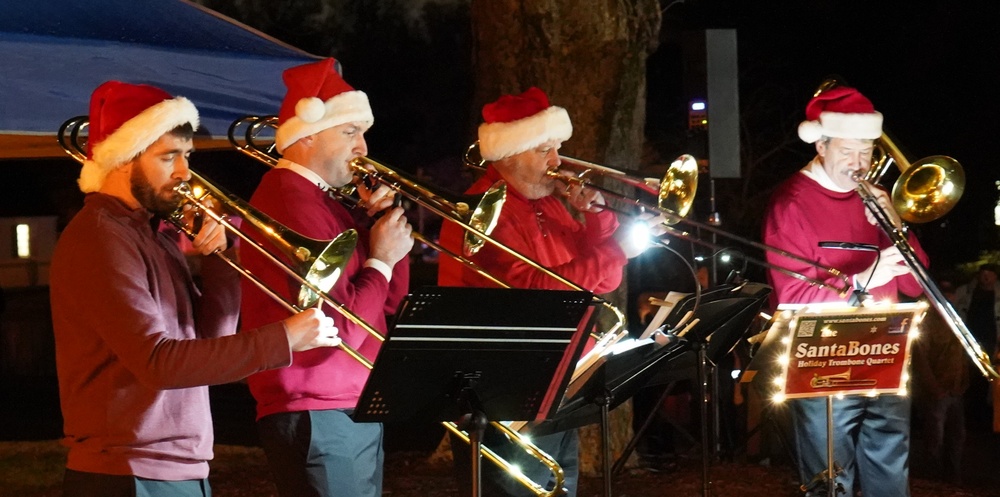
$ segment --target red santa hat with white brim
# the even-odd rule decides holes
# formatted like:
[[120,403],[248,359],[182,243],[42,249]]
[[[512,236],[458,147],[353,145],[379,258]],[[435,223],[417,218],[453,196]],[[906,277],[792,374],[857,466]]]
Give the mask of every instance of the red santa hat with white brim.
[[806,106],[806,119],[798,126],[798,135],[804,142],[813,143],[824,136],[828,137],[854,139],[878,139],[882,133],[882,114],[876,111],[870,101],[854,88],[843,86],[839,86],[822,92],[811,100]]
[[550,105],[547,95],[537,87],[532,87],[519,95],[504,95],[495,102],[485,105],[482,114],[485,122],[478,128],[479,147],[482,158],[489,161],[499,160],[531,149],[551,140],[565,141],[572,136],[572,124],[565,108]]
[[328,58],[323,60],[290,68],[283,72],[283,77],[287,90],[279,114],[279,125],[276,135],[276,148],[279,153],[302,138],[335,126],[352,122],[360,122],[364,132],[373,124],[374,119],[367,95],[363,91],[356,90],[343,80],[338,70],[336,59]]
[[94,90],[90,102],[87,145],[88,153],[83,165],[78,183],[82,192],[88,193],[100,190],[109,173],[132,160],[166,133],[181,125],[189,123],[197,130],[199,123],[198,111],[190,101],[183,97],[174,97],[159,88],[147,85],[108,81]]

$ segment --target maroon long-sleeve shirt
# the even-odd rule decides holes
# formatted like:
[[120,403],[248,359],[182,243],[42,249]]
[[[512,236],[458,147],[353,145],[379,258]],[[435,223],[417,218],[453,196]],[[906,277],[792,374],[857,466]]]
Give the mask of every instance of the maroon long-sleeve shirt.
[[[332,240],[347,229],[358,229],[360,239],[343,273],[328,294],[382,334],[386,333],[386,314],[393,314],[408,290],[410,265],[406,257],[394,265],[390,282],[377,269],[363,265],[369,256],[368,233],[339,202],[312,182],[290,169],[280,168],[266,172],[250,201],[253,206],[284,226],[302,235],[321,240]],[[248,378],[250,389],[257,402],[257,418],[274,413],[313,410],[354,408],[370,371],[339,348],[322,348],[294,354],[294,361],[291,367],[257,373]],[[301,283],[290,277],[247,244],[240,247],[241,261],[272,289],[282,294],[289,303],[296,303]],[[243,327],[251,327],[288,316],[288,311],[250,282],[244,281],[242,311]],[[343,341],[373,362],[382,342],[325,304],[324,312],[333,318]],[[270,241],[255,234],[262,244],[274,250]]]
[[67,468],[79,471],[167,480],[205,479],[214,441],[207,385],[233,382],[259,370],[287,365],[292,359],[283,325],[278,323],[234,336],[239,300],[238,274],[215,257],[206,258],[202,266],[203,294],[195,285],[184,258],[174,240],[155,229],[159,225],[145,209],[132,210],[112,196],[94,192],[86,196],[84,206],[62,233],[51,263],[50,289],[58,375],[65,436],[63,443],[69,447]]

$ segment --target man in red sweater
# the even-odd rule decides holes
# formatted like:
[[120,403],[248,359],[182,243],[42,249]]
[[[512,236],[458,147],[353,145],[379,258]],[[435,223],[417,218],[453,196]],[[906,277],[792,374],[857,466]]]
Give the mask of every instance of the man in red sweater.
[[[392,196],[384,185],[373,192],[358,186],[368,212],[351,212],[330,191],[351,183],[354,176],[350,160],[368,154],[364,134],[374,121],[366,93],[354,89],[342,79],[332,58],[287,69],[283,76],[288,89],[279,114],[276,147],[283,156],[275,168],[265,174],[249,202],[280,223],[301,234],[318,239],[332,239],[349,228],[359,231],[358,247],[329,295],[380,332],[386,333],[386,314],[393,314],[408,290],[409,270],[407,255],[414,241],[402,208],[392,206]],[[320,496],[381,496],[383,455],[381,423],[354,423],[349,416],[370,373],[367,368],[343,351],[328,349],[296,354],[293,366],[279,371],[265,371],[247,379],[257,403],[258,432],[282,497]],[[245,265],[293,302],[298,295],[300,285],[253,250],[242,249],[240,254]],[[285,311],[255,287],[244,284],[242,317],[245,327],[271,321]],[[353,322],[332,310],[342,340],[373,362],[381,342]],[[382,213],[373,224],[371,216]]]
[[[806,143],[814,143],[817,154],[804,168],[780,185],[772,195],[763,230],[764,243],[853,276],[856,287],[869,293],[877,301],[898,301],[898,291],[910,296],[920,296],[922,289],[903,262],[902,256],[866,208],[856,190],[859,180],[871,167],[875,139],[881,136],[882,115],[874,110],[872,103],[852,87],[838,87],[823,92],[811,100],[806,109],[806,120],[799,126],[799,135]],[[910,421],[910,398],[905,396],[881,395],[877,397],[849,396],[834,401],[834,460],[845,470],[836,478],[851,496],[856,479],[864,495],[886,497],[909,496],[908,465]],[[790,400],[802,482],[808,482],[827,467],[826,398]],[[797,304],[847,301],[835,292],[770,269],[769,274],[777,304]],[[768,252],[768,262],[815,279],[837,283],[831,276],[813,266]],[[837,250],[818,246],[822,240],[872,245],[880,251]],[[886,191],[872,187],[879,203],[897,226],[901,224]],[[908,240],[923,265],[927,258],[912,232]]]
[[[629,258],[637,256],[646,247],[630,241],[625,229],[621,229],[614,213],[600,207],[605,201],[599,191],[574,184],[569,186],[546,173],[560,165],[559,148],[572,135],[572,125],[565,109],[551,105],[543,90],[533,87],[519,95],[506,95],[483,107],[484,122],[478,129],[481,156],[489,163],[486,172],[466,193],[483,194],[495,181],[504,180],[508,184],[507,198],[491,237],[586,289],[598,294],[612,291],[621,283],[624,266]],[[488,242],[471,260],[515,288],[567,290],[566,285]],[[565,486],[570,497],[575,496],[578,476],[578,437],[575,429],[532,439],[533,443],[557,460],[565,472]],[[453,259],[442,257],[439,264],[439,285],[486,287],[496,285]],[[491,465],[484,465],[484,491],[527,496],[525,488],[507,475],[496,473]],[[548,470],[515,448],[504,455],[519,463],[524,474],[544,486]],[[454,252],[461,253],[463,229],[447,221],[442,227],[441,244]],[[467,449],[454,440],[457,476],[466,478]],[[570,205],[582,214],[583,222],[576,219],[564,205],[560,195],[565,195]],[[495,444],[500,440],[488,428],[486,436]],[[471,489],[471,485],[462,485],[461,491]]]
[[[175,240],[160,230],[161,221],[181,206],[181,198],[174,188],[191,178],[188,163],[199,114],[192,103],[183,97],[174,97],[155,87],[110,81],[95,89],[90,103],[88,153],[78,184],[86,194],[83,207],[62,233],[52,259],[50,288],[58,376],[68,458],[64,486],[65,496],[209,496],[208,461],[213,457],[213,431],[207,385],[237,381],[257,371],[290,365],[293,352],[338,345],[333,320],[314,309],[282,317],[236,335],[239,297],[238,273],[214,256],[202,263],[202,288],[197,288]],[[192,242],[195,249],[205,255],[227,249],[225,230],[208,218]]]

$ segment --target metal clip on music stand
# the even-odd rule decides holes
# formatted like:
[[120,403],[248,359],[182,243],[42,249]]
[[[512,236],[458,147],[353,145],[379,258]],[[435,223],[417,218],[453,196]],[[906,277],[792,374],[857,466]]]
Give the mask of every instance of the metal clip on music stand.
[[438,421],[459,421],[466,425],[472,447],[472,496],[481,495],[481,442],[484,428],[490,420],[533,421],[545,419],[555,411],[569,381],[570,374],[581,353],[594,318],[592,293],[582,291],[531,290],[446,287],[424,287],[407,296],[400,308],[395,323],[382,346],[352,417],[357,422],[396,422],[416,417]]

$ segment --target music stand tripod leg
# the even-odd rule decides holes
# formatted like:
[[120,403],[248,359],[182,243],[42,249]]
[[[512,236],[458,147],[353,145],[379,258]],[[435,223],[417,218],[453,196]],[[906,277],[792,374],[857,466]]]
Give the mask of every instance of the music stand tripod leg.
[[612,401],[612,397],[611,393],[606,391],[604,396],[599,396],[594,400],[601,406],[601,420],[602,458],[602,464],[604,484],[604,497],[610,497],[612,496],[611,487],[612,470],[611,457],[611,440],[609,422],[609,405]]
[[615,462],[612,468],[612,474],[617,475],[622,471],[628,459],[636,448],[642,436],[648,431],[656,417],[659,406],[663,405],[667,398],[672,392],[677,381],[671,381],[666,387],[658,399],[640,427],[623,450],[622,454]]
[[819,483],[825,483],[827,497],[835,497],[839,494],[847,492],[842,485],[836,481],[836,477],[842,470],[834,460],[833,425],[833,395],[828,395],[826,400],[827,430],[827,468],[815,475],[809,483],[801,486],[800,491],[807,492]]
[[485,433],[485,429],[489,422],[481,407],[478,397],[472,387],[476,381],[472,379],[464,379],[468,384],[462,388],[458,397],[458,403],[465,413],[457,423],[458,427],[469,434],[471,478],[471,497],[479,497],[483,494],[481,481],[482,471],[481,467],[482,457],[482,441]]
[[698,370],[700,402],[700,410],[701,418],[700,422],[702,453],[702,497],[709,497],[711,494],[710,490],[711,484],[710,473],[709,469],[710,465],[710,452],[709,421],[708,419],[709,413],[710,392],[709,387],[709,361],[707,357],[707,344],[702,341],[699,341],[694,343],[698,354]]

